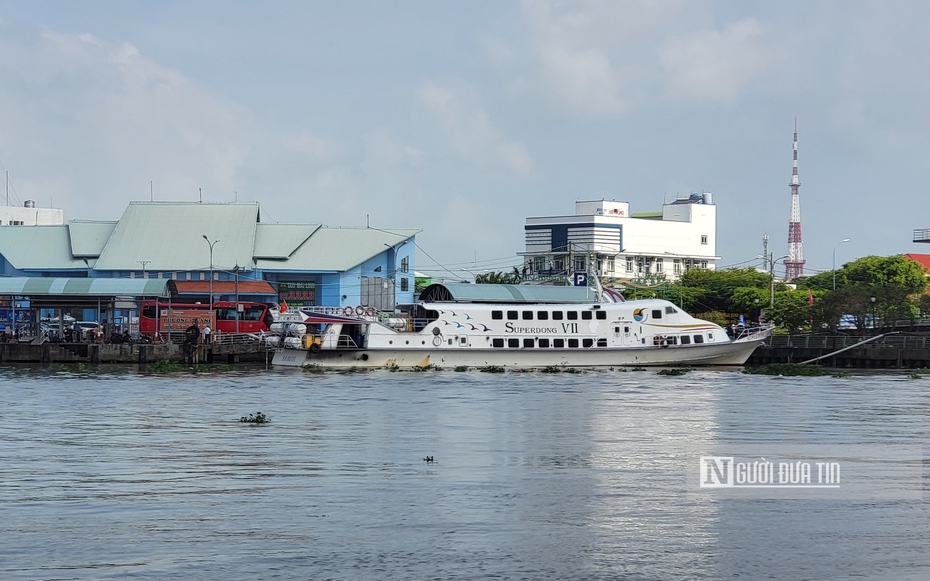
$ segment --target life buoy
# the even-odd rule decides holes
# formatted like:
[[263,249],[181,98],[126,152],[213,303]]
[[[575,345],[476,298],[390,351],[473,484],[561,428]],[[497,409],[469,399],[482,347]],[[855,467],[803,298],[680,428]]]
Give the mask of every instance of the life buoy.
[[363,316],[365,312],[365,307],[358,305],[355,309],[355,314],[358,316]]
[[343,314],[347,316],[348,316],[352,315],[353,311],[353,308],[348,306],[343,309]]
[[376,312],[374,308],[372,307],[368,307],[366,310],[366,315],[369,316],[375,316]]
[[434,336],[433,341],[433,345],[438,347],[439,346],[442,344],[442,339],[438,336]]
[[664,336],[658,335],[654,337],[654,345],[659,346],[664,345],[666,340]]

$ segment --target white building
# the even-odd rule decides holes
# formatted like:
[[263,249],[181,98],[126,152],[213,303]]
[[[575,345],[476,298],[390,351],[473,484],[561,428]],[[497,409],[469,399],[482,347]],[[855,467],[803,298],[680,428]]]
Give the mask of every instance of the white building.
[[631,279],[650,274],[663,274],[669,279],[675,279],[683,272],[692,268],[713,268],[720,258],[716,254],[716,211],[710,192],[676,200],[662,206],[662,211],[631,214],[629,202],[607,201],[576,201],[574,215],[527,218],[525,226],[526,251],[522,253],[527,274],[542,276],[561,275],[580,271],[587,272],[590,264],[600,276]]
[[37,208],[32,200],[26,200],[23,206],[0,206],[0,225],[5,226],[10,225],[14,226],[21,225],[31,226],[42,225],[64,225],[64,212],[62,209],[44,208]]

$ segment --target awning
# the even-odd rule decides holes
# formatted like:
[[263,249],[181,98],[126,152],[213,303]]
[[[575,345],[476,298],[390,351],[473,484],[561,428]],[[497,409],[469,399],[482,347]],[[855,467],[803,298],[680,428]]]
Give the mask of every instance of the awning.
[[425,302],[499,303],[571,303],[597,301],[597,292],[587,287],[530,285],[476,284],[454,283],[429,285],[420,295],[420,301]]
[[[209,294],[211,290],[211,281],[190,281],[170,280],[169,284],[173,294]],[[261,295],[278,295],[277,291],[269,282],[249,280],[238,282],[238,294]],[[233,281],[212,281],[212,294],[236,294],[237,283]]]
[[8,295],[37,297],[167,297],[167,279],[84,278],[19,277],[0,277],[0,295]]

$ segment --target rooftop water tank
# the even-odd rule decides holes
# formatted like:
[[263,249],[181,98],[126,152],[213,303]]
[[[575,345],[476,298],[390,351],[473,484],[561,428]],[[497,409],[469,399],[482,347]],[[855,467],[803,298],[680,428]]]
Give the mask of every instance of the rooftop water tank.
[[26,200],[24,203],[24,207],[29,208],[35,208],[35,201],[31,200]]
[[707,205],[711,205],[713,204],[712,197],[712,193],[710,192],[704,192],[703,195],[703,204]]

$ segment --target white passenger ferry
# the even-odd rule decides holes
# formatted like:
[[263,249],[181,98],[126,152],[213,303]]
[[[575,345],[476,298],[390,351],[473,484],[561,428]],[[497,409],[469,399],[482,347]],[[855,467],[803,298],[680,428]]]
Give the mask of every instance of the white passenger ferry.
[[302,310],[279,317],[267,344],[275,349],[273,365],[312,366],[331,368],[412,366],[537,368],[551,366],[580,367],[699,365],[742,365],[769,334],[771,328],[759,328],[733,339],[718,325],[692,317],[668,301],[654,299],[630,301],[586,288],[508,285],[434,284],[424,290],[418,303],[405,306],[392,314],[378,313],[367,307]]

